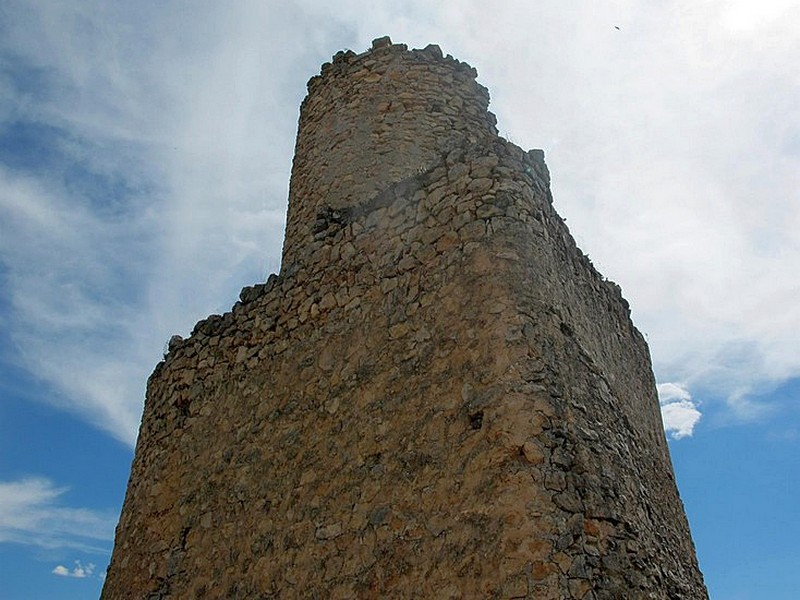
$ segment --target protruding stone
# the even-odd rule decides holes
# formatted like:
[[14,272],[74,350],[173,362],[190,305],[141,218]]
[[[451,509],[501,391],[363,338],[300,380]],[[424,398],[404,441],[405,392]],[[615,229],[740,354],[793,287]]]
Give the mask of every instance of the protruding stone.
[[329,525],[318,527],[315,533],[316,538],[323,541],[335,539],[341,535],[343,531],[341,523],[334,523]]
[[541,464],[544,460],[544,453],[538,445],[531,441],[526,441],[521,448],[523,455],[528,462],[532,464]]
[[376,49],[385,48],[391,46],[392,42],[389,36],[385,36],[374,39],[372,42],[372,49]]

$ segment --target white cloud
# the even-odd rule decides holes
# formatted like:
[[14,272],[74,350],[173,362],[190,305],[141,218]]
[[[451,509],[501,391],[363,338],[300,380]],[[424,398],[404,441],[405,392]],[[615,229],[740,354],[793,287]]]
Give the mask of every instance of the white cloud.
[[692,436],[695,427],[701,418],[701,414],[689,391],[683,385],[672,382],[660,384],[657,387],[663,422],[665,431],[675,440]]
[[691,395],[684,385],[669,382],[656,385],[660,404],[663,405],[674,402],[687,401],[691,401]]
[[[339,48],[365,49],[380,34],[419,47],[431,42],[479,68],[481,82],[490,87],[501,130],[522,146],[545,148],[554,181],[555,201],[582,247],[605,274],[622,285],[639,327],[647,333],[659,378],[685,382],[698,395],[727,396],[732,413],[746,419],[759,411],[748,398],[752,391],[800,374],[795,332],[800,331],[800,237],[800,74],[800,44],[792,26],[798,7],[776,0],[754,9],[745,2],[596,2],[588,8],[565,7],[564,2],[505,2],[488,10],[484,2],[459,0],[440,4],[347,0],[334,5],[305,1],[279,5],[250,1],[197,4],[189,16],[180,3],[6,3],[0,49],[8,60],[44,76],[41,92],[33,94],[0,76],[0,126],[23,119],[56,130],[58,167],[25,173],[0,168],[0,253],[13,314],[6,320],[24,366],[52,384],[54,400],[131,445],[135,438],[146,378],[172,333],[186,333],[196,320],[231,307],[239,288],[277,270],[297,110],[308,78]],[[122,199],[86,198],[63,171],[76,166],[93,176],[125,182]],[[693,414],[685,406],[680,413],[686,424]]]
[[681,439],[692,435],[695,426],[701,418],[701,414],[693,403],[689,401],[680,401],[663,405],[661,408],[665,431],[675,439]]
[[79,561],[75,561],[75,567],[71,570],[62,565],[57,565],[52,571],[52,573],[59,576],[77,578],[84,578],[91,577],[95,569],[95,565],[92,563],[88,563],[84,565]]
[[[63,497],[67,490],[55,486],[51,481],[41,478],[28,478],[15,481],[0,481],[0,543],[14,543],[49,548],[70,548],[90,552],[108,553],[118,515],[108,511],[100,511],[82,508],[73,508],[63,505]],[[88,576],[95,567],[91,564],[91,571],[85,567],[73,572],[74,577],[79,571]]]

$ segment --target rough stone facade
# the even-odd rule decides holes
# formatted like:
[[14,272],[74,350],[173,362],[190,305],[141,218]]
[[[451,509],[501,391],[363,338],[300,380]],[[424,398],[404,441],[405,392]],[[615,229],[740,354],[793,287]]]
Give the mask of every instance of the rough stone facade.
[[168,354],[149,379],[144,417],[103,598],[395,598],[694,599],[707,597],[676,486],[662,427],[647,346],[632,324],[619,288],[596,272],[552,207],[548,174],[541,151],[524,151],[497,136],[486,90],[475,82],[475,70],[432,47],[410,51],[383,38],[364,54],[340,53],[311,82],[301,113],[281,274],[244,291],[231,312],[199,322],[188,339],[173,338]]

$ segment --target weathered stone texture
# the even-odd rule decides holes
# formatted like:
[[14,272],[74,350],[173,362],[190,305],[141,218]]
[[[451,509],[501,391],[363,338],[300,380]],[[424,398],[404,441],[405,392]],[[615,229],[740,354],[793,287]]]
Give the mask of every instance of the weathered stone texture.
[[540,151],[526,152],[496,136],[485,89],[475,83],[475,70],[430,48],[418,52],[384,42],[363,55],[340,54],[311,81],[301,117],[281,275],[245,290],[231,312],[199,322],[188,339],[172,339],[168,355],[149,379],[145,412],[103,598],[632,598],[675,599],[706,598],[663,434],[648,351],[616,286],[599,275],[578,248],[551,204],[548,173]]

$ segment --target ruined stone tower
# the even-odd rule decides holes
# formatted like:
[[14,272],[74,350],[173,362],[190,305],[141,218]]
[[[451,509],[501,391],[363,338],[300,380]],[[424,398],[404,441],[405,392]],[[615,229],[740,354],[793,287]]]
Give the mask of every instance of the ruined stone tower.
[[619,288],[596,272],[553,209],[542,151],[525,151],[497,136],[487,91],[475,81],[475,70],[432,47],[410,51],[383,38],[364,54],[340,53],[313,78],[301,110],[281,274],[244,291],[231,312],[199,322],[188,339],[173,338],[167,356],[151,376],[136,453],[103,598],[375,598],[698,599],[706,596],[665,443],[647,345],[632,324]]

